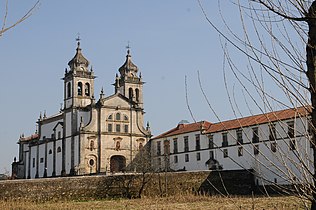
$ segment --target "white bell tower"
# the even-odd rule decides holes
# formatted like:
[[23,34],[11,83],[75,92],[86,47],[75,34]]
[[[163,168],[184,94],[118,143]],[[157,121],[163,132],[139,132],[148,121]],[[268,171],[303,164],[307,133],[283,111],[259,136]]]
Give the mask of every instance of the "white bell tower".
[[68,62],[69,68],[65,70],[65,74],[63,79],[64,81],[64,109],[80,107],[85,107],[91,103],[91,99],[93,99],[94,95],[94,81],[95,77],[92,68],[89,69],[89,62],[83,55],[81,51],[80,44],[80,39],[78,38],[76,53],[74,57]]

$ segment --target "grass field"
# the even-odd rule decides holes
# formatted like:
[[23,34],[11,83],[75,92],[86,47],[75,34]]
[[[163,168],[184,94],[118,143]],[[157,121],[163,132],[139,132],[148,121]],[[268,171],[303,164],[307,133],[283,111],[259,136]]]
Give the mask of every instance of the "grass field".
[[6,201],[0,201],[0,209],[14,209],[37,210],[42,209],[46,210],[51,209],[88,209],[131,210],[137,210],[150,209],[154,210],[193,209],[219,209],[223,210],[238,209],[256,209],[261,210],[274,209],[278,210],[301,209],[305,209],[305,207],[299,199],[295,197],[259,197],[255,198],[247,197],[237,197],[227,198],[211,196],[199,196],[187,195],[185,196],[174,196],[162,198],[158,198],[126,199],[105,200],[95,201],[75,201],[34,203],[28,202]]

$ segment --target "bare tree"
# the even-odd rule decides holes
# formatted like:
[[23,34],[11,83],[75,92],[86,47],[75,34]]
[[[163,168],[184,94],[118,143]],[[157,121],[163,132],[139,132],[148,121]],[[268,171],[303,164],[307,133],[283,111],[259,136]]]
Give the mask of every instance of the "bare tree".
[[0,37],[2,37],[4,33],[13,28],[24,21],[30,17],[39,6],[40,4],[40,0],[37,1],[22,17],[18,19],[14,22],[8,25],[8,22],[7,22],[9,14],[9,0],[6,0],[5,5],[3,20],[1,29],[0,30]]
[[152,165],[151,158],[150,150],[150,146],[151,145],[147,144],[143,147],[140,147],[138,152],[136,156],[134,158],[131,164],[127,168],[128,173],[129,171],[133,173],[133,178],[137,184],[138,188],[136,197],[141,198],[144,190],[146,186],[151,180],[152,179],[154,174],[154,170]]
[[[311,209],[316,209],[316,175],[315,171],[316,165],[316,144],[315,139],[316,129],[316,1],[308,0],[252,0],[218,1],[218,16],[212,16],[202,0],[197,0],[207,22],[220,36],[224,57],[223,68],[225,85],[231,107],[236,117],[242,115],[242,109],[236,98],[236,86],[231,92],[228,81],[233,76],[239,85],[244,101],[243,107],[248,107],[250,114],[252,110],[252,104],[264,114],[277,108],[304,107],[311,117],[306,124],[306,133],[302,133],[310,142],[312,153],[309,147],[295,152],[295,159],[287,159],[286,151],[278,151],[275,156],[284,167],[279,168],[279,175],[294,185],[292,191],[303,200],[308,199],[311,203]],[[301,173],[301,180],[294,179],[292,175],[294,169],[286,166],[287,161],[293,162],[295,169]],[[225,10],[228,7],[235,10],[234,15],[238,14],[240,24],[236,27],[236,19],[231,10],[227,14]],[[244,56],[246,63],[240,62],[240,56],[235,54],[236,50]],[[207,98],[200,82],[202,91],[213,112],[217,115]],[[266,162],[273,164],[269,156],[265,156]],[[279,95],[274,95],[275,87],[279,89]],[[312,162],[312,167],[308,166],[308,162]],[[270,130],[274,124],[271,122]],[[268,138],[273,140],[273,136]],[[279,97],[281,92],[283,96]],[[288,141],[283,141],[288,144]]]

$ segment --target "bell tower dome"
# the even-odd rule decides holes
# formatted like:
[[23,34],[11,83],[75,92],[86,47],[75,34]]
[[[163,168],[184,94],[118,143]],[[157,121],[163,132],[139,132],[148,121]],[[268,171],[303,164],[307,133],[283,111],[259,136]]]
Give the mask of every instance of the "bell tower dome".
[[139,70],[137,66],[133,63],[131,58],[130,49],[129,50],[128,48],[125,62],[119,69],[120,76],[117,75],[116,78],[115,85],[114,83],[116,93],[119,92],[123,95],[128,98],[132,101],[136,103],[142,108],[143,108],[143,92],[142,92],[144,81],[143,83],[141,73],[138,73]]
[[89,62],[84,56],[80,47],[80,40],[78,37],[77,42],[76,54],[68,63],[69,69],[66,68],[64,78],[63,77],[64,83],[64,108],[66,109],[74,107],[85,107],[91,103],[91,99],[93,99],[94,95],[94,83],[95,75],[91,66],[89,70]]

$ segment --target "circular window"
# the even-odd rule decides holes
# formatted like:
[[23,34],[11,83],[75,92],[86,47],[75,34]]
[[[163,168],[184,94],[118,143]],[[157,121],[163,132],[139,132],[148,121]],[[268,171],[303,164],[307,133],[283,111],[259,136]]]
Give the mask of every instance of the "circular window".
[[94,160],[92,159],[89,160],[89,165],[92,166],[94,165]]

